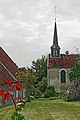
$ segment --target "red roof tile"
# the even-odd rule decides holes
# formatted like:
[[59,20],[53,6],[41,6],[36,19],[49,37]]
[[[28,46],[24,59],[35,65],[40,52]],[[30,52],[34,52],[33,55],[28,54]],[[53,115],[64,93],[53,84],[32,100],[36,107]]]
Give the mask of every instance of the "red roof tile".
[[49,56],[48,67],[61,67],[70,68],[74,66],[79,56],[80,55],[75,54],[65,55],[63,54],[59,57],[61,58],[54,57],[50,57]]
[[7,54],[0,46],[0,81],[2,81],[6,79],[14,79],[15,77],[15,76],[16,71],[17,73],[18,67]]

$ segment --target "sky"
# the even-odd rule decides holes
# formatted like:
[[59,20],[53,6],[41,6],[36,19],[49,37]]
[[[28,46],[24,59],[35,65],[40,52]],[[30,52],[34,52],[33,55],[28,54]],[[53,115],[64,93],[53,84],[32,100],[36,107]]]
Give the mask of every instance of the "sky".
[[68,50],[70,54],[79,52],[80,44],[80,0],[0,0],[0,45],[6,52],[16,64],[20,67],[29,67],[32,65],[32,61],[42,57],[42,55],[46,55],[50,53],[50,47],[52,46],[53,40],[54,27],[55,13],[55,5],[56,7],[57,29],[58,35],[58,41],[59,45],[61,48],[61,53],[64,53]]

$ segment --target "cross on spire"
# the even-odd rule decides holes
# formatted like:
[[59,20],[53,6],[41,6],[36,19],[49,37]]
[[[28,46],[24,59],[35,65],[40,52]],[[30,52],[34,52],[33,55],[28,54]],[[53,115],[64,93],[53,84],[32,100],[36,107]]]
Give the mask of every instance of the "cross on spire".
[[51,47],[51,56],[54,57],[59,57],[60,55],[60,48],[58,44],[58,41],[57,30],[56,17],[56,5],[55,7],[55,19],[54,30],[53,41],[53,45]]
[[55,22],[56,20],[56,5],[55,7]]

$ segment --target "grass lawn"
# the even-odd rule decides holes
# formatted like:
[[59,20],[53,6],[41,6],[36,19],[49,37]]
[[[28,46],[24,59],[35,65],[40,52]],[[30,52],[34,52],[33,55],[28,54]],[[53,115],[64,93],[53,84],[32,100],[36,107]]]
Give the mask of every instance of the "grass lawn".
[[[26,103],[26,105],[22,112],[22,113],[25,117],[25,120],[80,120],[80,102],[65,102],[62,100],[58,100],[60,99],[56,100],[42,99],[38,100],[34,100],[29,103]],[[12,106],[7,106],[9,107],[1,108],[0,111],[0,120],[11,120],[10,117],[11,117],[11,113],[14,111],[14,107]]]

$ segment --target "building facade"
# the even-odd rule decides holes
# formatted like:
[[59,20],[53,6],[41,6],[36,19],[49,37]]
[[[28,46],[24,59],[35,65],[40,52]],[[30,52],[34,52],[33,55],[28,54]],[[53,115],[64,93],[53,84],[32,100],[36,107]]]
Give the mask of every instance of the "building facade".
[[79,58],[79,55],[77,54],[69,54],[68,51],[64,54],[60,54],[60,47],[58,43],[58,39],[57,30],[56,17],[55,19],[54,32],[53,39],[53,43],[51,47],[51,52],[48,56],[47,61],[47,71],[48,85],[53,85],[55,86],[55,90],[58,92],[65,90],[66,88],[70,83],[69,77],[70,69],[74,66],[76,62]]
[[[8,87],[4,85],[1,84],[6,80],[10,80],[17,81],[15,74],[16,72],[20,71],[21,73],[21,71],[25,72],[26,70],[26,68],[25,67],[21,68],[18,67],[8,55],[0,46],[0,89],[8,90]],[[12,100],[10,97],[10,99],[5,101],[4,103],[0,101],[0,106],[5,105],[7,105],[12,104]],[[21,95],[23,98],[24,91],[20,92],[19,90],[19,92],[14,90],[13,92],[15,97],[16,97]],[[2,96],[0,96],[0,100],[1,100]]]

